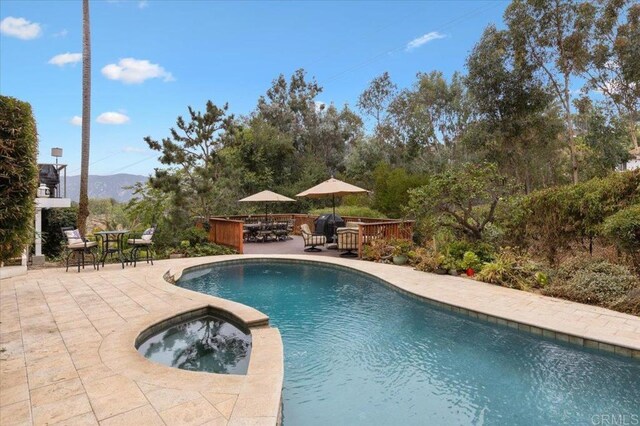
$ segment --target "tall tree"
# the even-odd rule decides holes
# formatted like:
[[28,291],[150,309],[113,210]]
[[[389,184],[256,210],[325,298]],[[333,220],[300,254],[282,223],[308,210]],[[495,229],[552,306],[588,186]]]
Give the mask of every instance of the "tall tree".
[[420,163],[430,169],[434,166],[434,159],[439,159],[435,162],[446,162],[456,157],[456,145],[460,140],[469,122],[471,116],[470,103],[462,75],[456,71],[449,82],[439,70],[428,73],[418,73],[417,80],[412,88],[403,90],[394,99],[389,107],[388,125],[393,129],[390,133],[394,145],[404,149],[403,162]]
[[562,130],[562,125],[553,106],[553,97],[535,74],[535,67],[523,57],[517,57],[509,31],[499,31],[493,26],[488,26],[467,60],[468,73],[466,84],[473,100],[476,119],[465,135],[465,144],[468,149],[485,160],[496,163],[502,173],[513,178],[527,192],[552,182],[555,174],[552,166],[558,155],[557,139]]
[[588,4],[578,3],[573,0],[514,0],[505,11],[505,19],[513,38],[517,45],[517,54],[527,56],[528,61],[535,65],[547,80],[563,110],[566,130],[566,142],[570,152],[572,181],[576,184],[579,180],[576,144],[574,138],[574,128],[572,110],[572,97],[571,78],[583,72],[588,61],[586,42],[589,32],[587,22],[591,9]]
[[480,240],[487,226],[494,222],[497,206],[511,191],[508,179],[500,175],[494,164],[472,164],[466,163],[441,173],[431,176],[428,180],[426,185],[409,190],[409,210],[418,218],[447,227],[459,232],[473,240]]
[[360,94],[357,105],[360,110],[366,114],[374,118],[376,123],[376,128],[380,126],[385,117],[385,113],[389,105],[397,93],[397,86],[392,81],[388,72],[384,72],[383,74],[375,78],[370,82],[369,87]]
[[344,170],[344,158],[347,147],[351,145],[362,136],[362,119],[356,114],[346,105],[339,111],[332,103],[329,106],[318,112],[318,122],[316,127],[311,130],[310,138],[312,140],[310,145],[311,155],[318,160],[321,160],[331,174],[335,174]]
[[215,211],[217,199],[217,192],[225,189],[216,186],[217,181],[223,177],[221,162],[218,154],[228,133],[234,131],[234,115],[227,116],[228,104],[220,108],[208,100],[204,114],[188,106],[190,121],[186,121],[180,115],[176,121],[176,128],[170,128],[170,136],[159,142],[148,136],[144,138],[150,149],[161,153],[158,161],[170,167],[166,169],[156,169],[154,177],[150,179],[153,186],[173,194],[186,203],[180,208],[188,210],[193,215],[208,217]]
[[86,231],[86,222],[89,215],[88,198],[88,183],[90,144],[91,102],[91,54],[90,29],[89,0],[83,0],[82,8],[83,14],[83,36],[82,77],[82,113],[81,158],[80,187],[77,226],[83,236]]
[[305,69],[298,69],[290,78],[289,83],[283,74],[273,81],[265,96],[261,96],[258,101],[257,113],[272,126],[293,137],[294,146],[301,152],[306,151],[308,139],[306,138],[308,130],[317,124],[317,112],[325,107],[316,101],[316,97],[323,91],[313,78],[307,82]]
[[586,180],[595,177],[603,177],[615,170],[617,166],[629,160],[630,156],[628,149],[628,134],[625,128],[625,118],[617,116],[611,116],[605,113],[605,109],[594,104],[591,99],[586,96],[575,101],[577,112],[575,116],[577,133],[576,137],[581,145],[582,156],[581,176]]
[[591,35],[588,39],[589,56],[590,62],[585,71],[587,79],[586,89],[595,90],[602,93],[619,116],[626,121],[628,133],[634,148],[638,150],[638,123],[640,119],[640,5],[630,0],[600,0],[594,3],[595,9],[591,26]]
[[323,175],[343,170],[344,155],[346,146],[356,140],[362,132],[362,119],[346,106],[339,111],[333,104],[326,105],[316,99],[322,88],[312,79],[308,81],[304,69],[299,69],[288,80],[282,75],[273,81],[272,86],[265,95],[260,97],[255,116],[291,138],[299,160],[294,162],[295,168],[293,173],[297,180],[309,172],[308,166],[315,162],[313,169]]

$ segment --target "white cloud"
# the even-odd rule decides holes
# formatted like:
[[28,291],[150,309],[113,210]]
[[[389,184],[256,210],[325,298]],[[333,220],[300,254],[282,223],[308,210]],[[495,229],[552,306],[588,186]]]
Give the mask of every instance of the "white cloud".
[[75,126],[81,126],[82,124],[82,117],[78,116],[73,116],[69,122],[71,124]]
[[425,44],[437,39],[441,39],[446,37],[445,35],[434,31],[435,32],[430,32],[412,40],[408,43],[405,50],[410,51],[419,47]]
[[56,38],[60,37],[63,38],[67,36],[68,34],[68,30],[66,29],[62,29],[62,30],[56,33],[52,34],[52,36]]
[[134,147],[130,146],[126,146],[122,148],[122,151],[126,153],[139,153],[146,152],[146,150],[142,148]]
[[56,65],[61,67],[67,64],[74,64],[82,60],[82,53],[72,53],[66,52],[68,53],[59,54],[51,58],[48,62],[49,64]]
[[148,0],[140,0],[138,3],[138,7],[139,9],[143,9],[149,6]]
[[166,82],[175,80],[170,72],[168,72],[160,65],[151,63],[147,60],[140,60],[133,58],[123,58],[116,64],[109,64],[102,68],[102,74],[109,79],[122,81],[127,84],[139,84],[148,79],[159,78]]
[[31,23],[31,22],[23,18],[17,18],[9,16],[0,21],[0,32],[6,35],[25,40],[28,40],[36,38],[40,36],[42,31],[39,23]]
[[127,123],[131,119],[124,114],[117,112],[106,112],[99,115],[96,120],[98,123],[105,124],[109,124],[118,125]]

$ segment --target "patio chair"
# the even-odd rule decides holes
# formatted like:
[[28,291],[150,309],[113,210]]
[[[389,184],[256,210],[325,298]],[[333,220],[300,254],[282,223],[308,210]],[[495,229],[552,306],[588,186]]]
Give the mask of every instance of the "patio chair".
[[98,243],[94,241],[90,241],[80,235],[79,230],[72,227],[62,227],[61,230],[67,242],[64,250],[67,252],[66,259],[66,271],[68,272],[70,257],[74,256],[76,260],[76,263],[70,266],[78,266],[78,272],[80,272],[80,267],[85,268],[85,254],[92,255],[94,269],[99,270],[99,266],[96,262],[96,254]]
[[319,252],[322,250],[315,246],[324,246],[326,243],[326,238],[324,235],[316,234],[311,233],[308,224],[302,224],[300,228],[304,243],[304,252]]
[[341,227],[336,230],[338,241],[338,250],[345,252],[340,254],[340,256],[349,257],[356,257],[359,255],[353,251],[358,251],[358,236],[359,232],[358,227]]
[[131,251],[131,259],[135,268],[138,259],[138,255],[140,250],[144,250],[146,255],[146,262],[149,263],[150,261],[153,266],[153,254],[152,250],[153,244],[153,236],[156,230],[156,225],[152,225],[152,227],[146,229],[139,238],[128,239],[127,243],[133,247]]
[[292,239],[294,238],[290,235],[294,233],[295,223],[295,219],[291,219],[287,220],[287,239]]
[[289,232],[288,230],[288,226],[286,222],[280,222],[275,224],[274,225],[273,234],[274,234],[277,240],[283,241],[288,239]]
[[275,238],[275,236],[273,232],[273,225],[274,224],[265,222],[266,223],[262,223],[260,227],[257,231],[256,236],[257,241],[262,242],[266,242],[270,240],[268,239]]

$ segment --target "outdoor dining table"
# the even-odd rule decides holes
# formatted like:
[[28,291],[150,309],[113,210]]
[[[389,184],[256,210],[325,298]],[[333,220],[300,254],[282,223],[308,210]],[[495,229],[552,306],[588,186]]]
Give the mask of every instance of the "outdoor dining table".
[[258,232],[261,228],[261,224],[257,223],[247,224],[246,222],[243,226],[244,230],[246,230],[248,234],[247,239],[254,240],[256,239]]
[[129,233],[129,230],[113,230],[109,231],[101,231],[93,233],[101,238],[101,249],[102,255],[98,262],[99,264],[101,261],[103,268],[104,266],[106,257],[110,254],[116,254],[121,263],[123,268],[129,261],[124,252],[125,235]]
[[263,223],[247,223],[243,224],[243,228],[247,231],[247,241],[266,241],[269,237],[273,237],[276,240],[283,240],[284,236],[288,234],[286,222],[267,222]]

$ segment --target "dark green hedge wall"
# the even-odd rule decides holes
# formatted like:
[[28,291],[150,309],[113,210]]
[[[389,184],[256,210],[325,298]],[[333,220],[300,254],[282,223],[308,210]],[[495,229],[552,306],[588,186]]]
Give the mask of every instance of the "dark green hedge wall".
[[25,245],[29,244],[33,238],[33,227],[35,208],[35,200],[38,183],[37,150],[38,146],[36,125],[30,104],[11,97],[0,96],[0,262],[20,255]]

